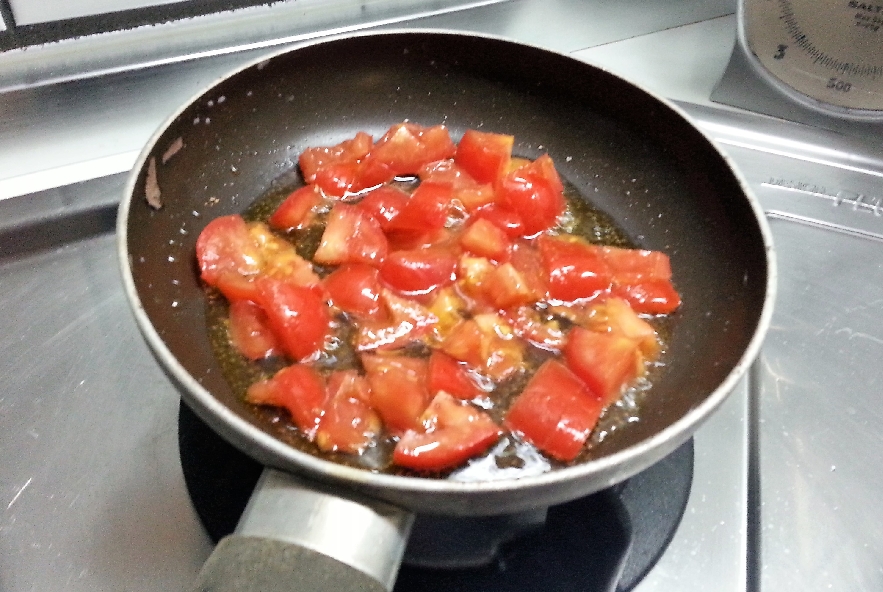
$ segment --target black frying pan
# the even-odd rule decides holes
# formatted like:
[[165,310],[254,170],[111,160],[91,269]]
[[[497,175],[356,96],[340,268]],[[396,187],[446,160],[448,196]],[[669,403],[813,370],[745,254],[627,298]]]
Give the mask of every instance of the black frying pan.
[[[725,157],[671,105],[604,71],[562,55],[499,39],[441,32],[396,32],[332,39],[288,51],[226,77],[179,112],[153,138],[137,165],[119,214],[119,246],[125,284],[139,324],[155,355],[198,415],[229,441],[268,466],[417,512],[482,515],[515,512],[575,499],[626,479],[675,450],[720,405],[756,355],[770,319],[774,290],[774,268],[770,235],[759,207]],[[194,242],[201,229],[215,217],[244,210],[252,200],[274,186],[296,178],[296,156],[307,146],[332,145],[364,129],[378,138],[391,124],[407,119],[426,125],[445,123],[456,140],[469,127],[515,135],[515,154],[530,158],[549,152],[563,177],[614,219],[640,247],[668,252],[684,304],[674,320],[667,365],[642,406],[640,420],[606,438],[591,462],[536,477],[489,483],[462,483],[376,474],[324,461],[287,446],[269,434],[226,382],[207,338],[204,296],[194,264]],[[145,196],[158,186],[162,209],[150,207]]]

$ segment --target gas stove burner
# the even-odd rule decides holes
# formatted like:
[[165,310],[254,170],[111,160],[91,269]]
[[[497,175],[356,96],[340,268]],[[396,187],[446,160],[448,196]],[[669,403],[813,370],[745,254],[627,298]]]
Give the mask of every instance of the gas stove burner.
[[[546,592],[628,592],[634,588],[662,555],[674,535],[689,498],[693,469],[693,444],[692,439],[662,461],[614,488],[547,509],[514,516],[451,519],[418,515],[394,592],[449,592],[471,590],[511,592],[542,590]],[[179,448],[185,481],[195,509],[210,536],[215,542],[233,531],[264,467],[220,438],[182,402],[179,414]],[[467,547],[472,555],[461,553]]]

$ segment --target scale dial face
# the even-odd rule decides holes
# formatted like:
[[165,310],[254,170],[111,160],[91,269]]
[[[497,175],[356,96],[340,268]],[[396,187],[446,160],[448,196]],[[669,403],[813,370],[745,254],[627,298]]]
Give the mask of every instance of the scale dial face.
[[749,49],[765,69],[783,84],[816,101],[840,111],[883,115],[883,0],[743,0],[743,30]]

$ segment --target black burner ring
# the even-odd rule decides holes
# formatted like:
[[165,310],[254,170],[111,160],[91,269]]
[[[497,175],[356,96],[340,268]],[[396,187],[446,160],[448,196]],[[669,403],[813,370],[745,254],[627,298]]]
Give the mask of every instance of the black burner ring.
[[[483,567],[462,569],[431,569],[403,565],[394,592],[462,592],[478,590],[485,592],[559,592],[627,592],[633,589],[655,564],[673,538],[689,498],[693,467],[693,444],[691,440],[663,460],[621,484],[590,496],[549,508],[545,526],[526,533],[502,547],[495,561]],[[210,537],[215,541],[232,532],[264,467],[222,439],[182,403],[179,415],[179,450],[186,484],[195,508]]]

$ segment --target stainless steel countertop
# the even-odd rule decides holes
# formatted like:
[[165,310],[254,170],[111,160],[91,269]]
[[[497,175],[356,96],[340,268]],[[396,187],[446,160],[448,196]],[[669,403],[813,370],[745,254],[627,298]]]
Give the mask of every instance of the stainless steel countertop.
[[[772,331],[751,376],[696,436],[696,473],[688,511],[668,552],[639,588],[639,592],[883,590],[883,511],[875,501],[883,487],[883,403],[879,399],[883,345],[883,194],[880,137],[845,137],[713,104],[708,99],[730,53],[736,28],[731,1],[657,0],[636,5],[598,0],[514,0],[425,18],[405,24],[494,33],[551,48],[606,67],[678,102],[731,157],[759,198],[771,221],[780,263],[780,289]],[[121,291],[114,252],[113,215],[127,172],[152,131],[179,105],[218,76],[268,49],[254,47],[67,82],[27,85],[0,94],[0,199],[0,229],[12,238],[0,252],[0,349],[3,362],[0,396],[0,589],[11,592],[30,590],[165,590],[182,588],[196,572],[211,548],[187,497],[177,454],[177,394],[141,342]],[[59,220],[47,233],[40,221]]]

